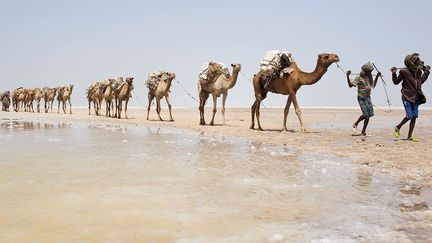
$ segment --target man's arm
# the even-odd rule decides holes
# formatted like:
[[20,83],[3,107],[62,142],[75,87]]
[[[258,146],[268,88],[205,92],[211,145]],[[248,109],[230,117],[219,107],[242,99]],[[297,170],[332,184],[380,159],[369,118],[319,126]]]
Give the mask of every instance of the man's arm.
[[421,77],[421,82],[423,83],[427,80],[430,73],[430,66],[428,65],[426,65],[423,70],[424,72],[422,76]]
[[350,88],[354,86],[354,85],[351,81],[349,75],[351,74],[351,70],[348,70],[346,74],[347,80],[348,85]]
[[403,75],[402,72],[399,72],[399,75],[396,75],[397,68],[396,67],[392,67],[391,69],[392,75],[392,80],[395,85],[399,84],[403,79]]
[[377,84],[378,78],[382,75],[380,74],[382,73],[378,72],[373,82],[373,84],[371,84],[373,88],[375,88]]

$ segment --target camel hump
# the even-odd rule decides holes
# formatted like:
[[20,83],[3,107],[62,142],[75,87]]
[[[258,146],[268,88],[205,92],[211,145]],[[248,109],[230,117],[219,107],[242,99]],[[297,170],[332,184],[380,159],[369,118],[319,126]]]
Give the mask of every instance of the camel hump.
[[203,64],[201,68],[200,72],[198,76],[199,82],[202,84],[206,84],[215,82],[219,76],[223,74],[224,75],[228,78],[231,76],[229,71],[226,65],[221,62],[209,61],[211,62],[205,63]]
[[282,77],[287,74],[291,74],[295,69],[290,65],[295,62],[293,57],[291,53],[277,50],[272,50],[267,52],[266,52],[260,64],[260,71],[262,74],[261,76],[267,80],[266,82],[267,86],[271,79],[278,77]]
[[166,81],[169,73],[161,70],[162,71],[159,71],[153,72],[148,75],[148,79],[146,81],[146,85],[148,89],[156,89],[160,81]]
[[266,52],[260,64],[260,70],[268,72],[279,72],[283,69],[289,67],[292,63],[296,62],[295,61],[291,53],[277,50],[272,50],[267,52]]

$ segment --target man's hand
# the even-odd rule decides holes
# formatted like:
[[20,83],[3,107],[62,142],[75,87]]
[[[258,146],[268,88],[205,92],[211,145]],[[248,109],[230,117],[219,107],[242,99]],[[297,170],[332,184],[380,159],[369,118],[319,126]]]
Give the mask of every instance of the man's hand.
[[430,71],[431,67],[429,65],[425,65],[424,68],[424,70],[429,71]]
[[378,77],[382,76],[381,72],[378,72],[376,76]]
[[391,74],[395,74],[397,70],[397,68],[395,67],[393,67],[389,70],[393,73]]
[[351,73],[351,70],[348,70],[346,74],[348,77]]

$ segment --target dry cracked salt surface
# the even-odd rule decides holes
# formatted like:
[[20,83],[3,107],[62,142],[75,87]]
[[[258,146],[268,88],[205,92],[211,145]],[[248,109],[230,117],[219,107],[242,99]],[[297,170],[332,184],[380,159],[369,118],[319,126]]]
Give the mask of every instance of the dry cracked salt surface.
[[431,190],[383,173],[367,165],[355,163],[352,158],[302,150],[292,146],[271,144],[235,137],[178,129],[142,125],[76,122],[54,122],[3,118],[0,128],[0,193],[2,200],[0,211],[0,242],[94,241],[107,241],[134,242],[146,241],[169,242],[358,242],[428,242],[432,237]]

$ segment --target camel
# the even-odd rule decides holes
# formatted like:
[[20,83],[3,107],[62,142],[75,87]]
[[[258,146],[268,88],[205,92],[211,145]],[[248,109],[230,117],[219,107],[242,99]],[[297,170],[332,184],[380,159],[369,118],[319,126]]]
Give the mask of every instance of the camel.
[[106,117],[111,117],[112,114],[114,117],[114,108],[113,104],[114,94],[114,90],[113,86],[115,81],[115,79],[108,79],[108,83],[107,84],[105,88],[104,86],[104,92],[103,97],[105,101],[106,105]]
[[172,82],[172,81],[175,77],[174,73],[167,72],[167,73],[161,75],[166,76],[165,78],[162,78],[162,76],[157,84],[156,88],[151,88],[153,87],[149,86],[148,97],[147,118],[147,120],[149,120],[149,116],[151,104],[153,99],[156,98],[156,111],[161,122],[163,120],[160,115],[161,110],[161,106],[160,101],[164,96],[165,98],[168,106],[170,118],[169,122],[170,121],[174,121],[172,114],[171,108],[172,108],[169,97],[170,89]]
[[40,112],[39,106],[40,102],[40,100],[42,97],[42,90],[38,88],[30,88],[32,89],[27,89],[28,93],[28,94],[26,97],[26,107],[27,111],[32,112],[34,112],[33,102],[36,101],[37,103],[37,111]]
[[55,97],[57,93],[57,89],[56,88],[52,88],[44,87],[43,89],[43,93],[44,103],[45,113],[49,113],[48,112],[50,109],[52,114],[52,108],[54,100]]
[[122,103],[124,99],[125,102],[125,118],[128,119],[127,112],[127,108],[129,100],[131,96],[131,93],[134,87],[133,86],[133,81],[134,77],[127,77],[123,82],[123,78],[119,78],[116,80],[114,92],[116,109],[115,116],[119,119],[121,119]]
[[2,103],[2,111],[6,111],[9,112],[10,103],[11,103],[10,95],[10,91],[6,91],[2,93],[1,92],[0,99]]
[[40,112],[40,102],[43,96],[43,92],[42,89],[38,88],[34,88],[32,89],[34,93],[33,95],[32,104],[33,107],[33,101],[36,101],[37,111],[39,114]]
[[103,85],[102,81],[98,81],[100,82],[95,82],[93,83],[88,87],[86,92],[87,94],[88,103],[89,115],[92,113],[90,111],[91,107],[91,103],[93,102],[94,107],[95,111],[95,113],[98,117],[100,115],[101,105],[104,93]]
[[250,129],[254,129],[255,123],[254,116],[256,115],[258,126],[258,130],[262,131],[263,130],[260,124],[260,107],[261,101],[265,99],[269,91],[276,94],[288,95],[288,97],[284,111],[284,117],[282,131],[288,131],[286,125],[289,109],[292,102],[294,106],[296,114],[299,120],[302,132],[306,132],[306,130],[302,119],[301,112],[296,96],[297,92],[302,85],[312,85],[318,82],[327,71],[328,68],[332,63],[340,61],[338,55],[323,53],[318,55],[317,64],[315,70],[311,73],[306,73],[300,70],[295,62],[289,66],[294,70],[289,74],[285,74],[282,78],[278,77],[273,78],[265,90],[261,81],[262,73],[261,71],[254,75],[253,83],[255,94],[255,101],[251,108],[251,115],[252,121]]
[[204,115],[204,108],[210,93],[213,97],[213,113],[210,125],[214,126],[214,121],[215,115],[217,111],[217,99],[221,94],[223,95],[222,100],[222,107],[223,125],[226,125],[225,114],[225,107],[226,99],[228,94],[228,90],[234,87],[237,81],[238,75],[241,70],[241,64],[230,64],[233,68],[231,77],[229,78],[222,74],[213,82],[209,83],[203,84],[198,80],[198,90],[200,102],[199,106],[200,116],[200,125],[206,125]]
[[68,101],[70,108],[70,114],[72,114],[71,105],[71,97],[73,89],[74,86],[71,83],[70,85],[61,87],[58,88],[58,93],[57,97],[58,105],[58,112],[59,114],[60,107],[60,103],[62,103],[62,108],[64,113],[66,113],[66,101]]
[[22,110],[24,107],[24,111],[27,111],[26,101],[28,96],[28,90],[23,88],[24,87],[19,87],[13,91],[12,98],[13,105],[15,113],[20,111],[20,107]]

